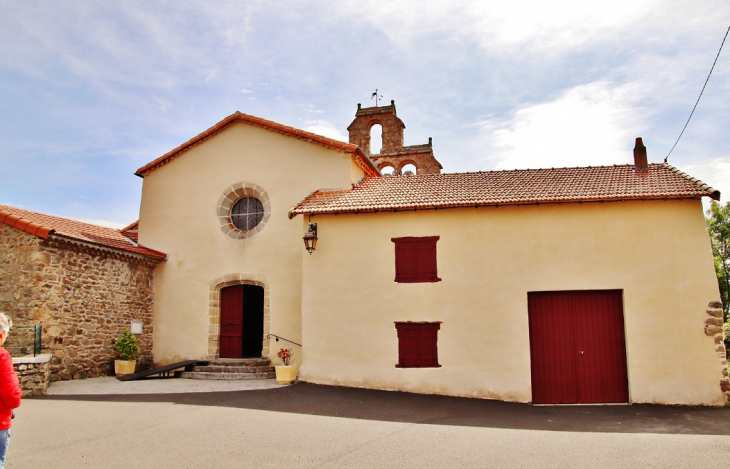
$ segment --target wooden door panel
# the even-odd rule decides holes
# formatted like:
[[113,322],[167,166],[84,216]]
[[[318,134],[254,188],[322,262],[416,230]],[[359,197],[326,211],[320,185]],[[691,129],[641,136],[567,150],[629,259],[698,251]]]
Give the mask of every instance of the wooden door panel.
[[613,403],[628,402],[628,388],[622,298],[622,291],[593,291],[576,294],[576,313],[575,330],[579,353],[578,358],[578,387],[580,403]]
[[551,295],[537,295],[529,294],[528,299],[529,325],[531,354],[532,391],[534,403],[572,403],[577,402],[577,391],[574,385],[576,378],[576,358],[573,352],[575,348],[570,311],[563,303],[562,298],[556,298]]
[[220,358],[240,358],[242,353],[242,342],[244,295],[244,285],[235,285],[221,290],[220,341]]

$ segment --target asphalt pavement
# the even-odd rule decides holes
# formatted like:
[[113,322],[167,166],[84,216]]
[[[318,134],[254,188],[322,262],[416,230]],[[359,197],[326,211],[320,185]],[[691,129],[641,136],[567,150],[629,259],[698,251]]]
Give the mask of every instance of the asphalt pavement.
[[[727,467],[730,456],[730,408],[637,405],[607,406],[534,406],[527,404],[327,386],[303,383],[283,387],[273,382],[264,389],[243,389],[211,392],[75,394],[60,394],[24,399],[14,423],[6,468],[139,467],[143,468],[292,467],[315,468],[376,467]],[[148,390],[162,385],[150,381]]]

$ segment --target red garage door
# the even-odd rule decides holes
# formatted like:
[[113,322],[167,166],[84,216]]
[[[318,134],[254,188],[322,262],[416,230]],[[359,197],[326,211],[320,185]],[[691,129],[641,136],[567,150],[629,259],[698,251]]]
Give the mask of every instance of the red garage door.
[[528,301],[533,403],[540,404],[606,403],[617,403],[628,402],[628,387],[622,297],[622,290],[600,291],[528,292]]

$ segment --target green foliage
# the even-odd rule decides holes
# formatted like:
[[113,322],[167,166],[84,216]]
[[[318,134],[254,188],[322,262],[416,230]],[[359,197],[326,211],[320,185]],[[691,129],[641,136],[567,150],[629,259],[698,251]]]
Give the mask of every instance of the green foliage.
[[728,310],[730,307],[730,299],[728,296],[730,292],[730,202],[723,205],[712,200],[710,208],[706,211],[706,222],[711,241],[717,277],[723,305],[723,317],[724,322],[728,321]]
[[126,360],[134,360],[137,354],[140,350],[140,347],[138,346],[136,337],[128,330],[123,332],[123,333],[121,338],[113,342],[115,348],[121,357],[122,357]]

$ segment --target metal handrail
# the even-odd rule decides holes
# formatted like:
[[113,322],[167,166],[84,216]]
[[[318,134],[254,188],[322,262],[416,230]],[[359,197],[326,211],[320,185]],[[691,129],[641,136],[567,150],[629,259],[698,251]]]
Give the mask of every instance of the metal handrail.
[[277,343],[280,339],[299,346],[301,347],[302,345],[300,344],[285,338],[279,336],[274,334],[267,334],[266,338],[268,339],[272,336],[276,337],[276,339]]
[[41,336],[42,327],[39,325],[35,325],[34,328],[34,353],[33,351],[34,357],[40,354],[41,354],[42,349]]

